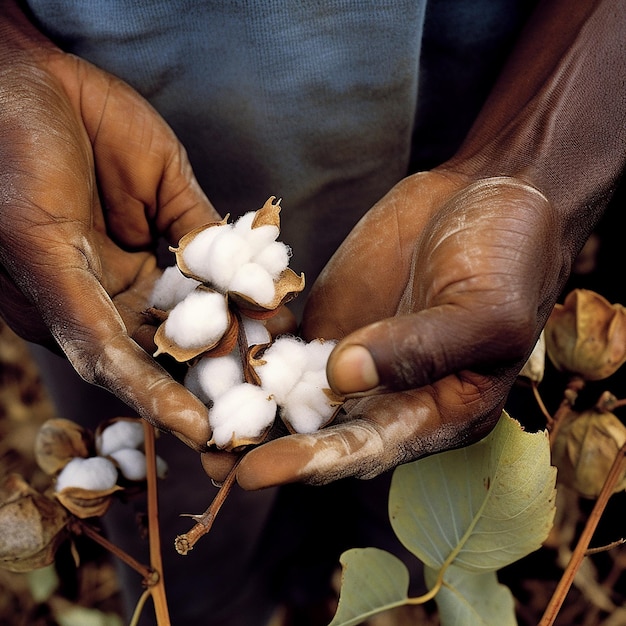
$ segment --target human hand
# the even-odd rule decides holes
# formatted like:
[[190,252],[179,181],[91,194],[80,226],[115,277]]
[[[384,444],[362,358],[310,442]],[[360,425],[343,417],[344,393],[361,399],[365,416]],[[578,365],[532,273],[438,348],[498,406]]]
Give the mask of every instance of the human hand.
[[537,190],[514,178],[495,178],[473,181],[448,169],[414,175],[400,183],[364,217],[334,256],[314,286],[305,309],[303,327],[305,337],[343,338],[331,355],[328,365],[329,381],[336,392],[354,397],[345,403],[345,414],[333,425],[313,435],[294,435],[272,441],[247,453],[238,470],[238,482],[247,490],[292,481],[323,483],[347,476],[372,477],[403,462],[474,441],[486,435],[500,416],[509,389],[533,347],[560,290],[562,278],[567,274],[569,259],[559,246],[560,230],[555,210]]
[[0,167],[3,188],[0,197],[0,261],[1,311],[8,324],[25,339],[60,348],[85,380],[109,389],[150,422],[175,434],[195,448],[203,448],[209,437],[206,407],[166,373],[138,343],[151,350],[153,331],[141,314],[156,275],[156,242],[161,236],[172,244],[194,227],[219,218],[194,179],[186,154],[169,127],[148,104],[126,84],[99,69],[42,41],[14,11],[9,17],[15,21],[0,51],[4,66],[0,87]]

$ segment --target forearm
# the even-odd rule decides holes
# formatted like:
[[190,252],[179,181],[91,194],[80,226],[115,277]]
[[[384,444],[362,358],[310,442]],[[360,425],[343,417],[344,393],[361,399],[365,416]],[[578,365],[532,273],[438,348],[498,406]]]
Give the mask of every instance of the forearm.
[[626,153],[626,13],[622,0],[589,1],[551,0],[539,6],[466,140],[456,155],[445,166],[475,177],[506,175],[521,178],[542,192],[559,213],[563,224],[563,244],[570,247],[573,256],[587,237],[607,203],[625,164]]

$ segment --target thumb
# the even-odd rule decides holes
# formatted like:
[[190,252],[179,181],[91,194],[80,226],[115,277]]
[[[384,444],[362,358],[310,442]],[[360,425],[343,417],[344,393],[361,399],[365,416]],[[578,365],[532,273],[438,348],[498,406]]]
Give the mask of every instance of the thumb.
[[485,365],[512,363],[522,358],[527,343],[521,341],[520,328],[513,329],[502,319],[495,320],[491,311],[472,311],[453,305],[444,305],[413,314],[388,318],[355,331],[340,341],[330,356],[327,367],[328,380],[333,390],[341,395],[407,390],[425,386],[461,370],[472,369]]

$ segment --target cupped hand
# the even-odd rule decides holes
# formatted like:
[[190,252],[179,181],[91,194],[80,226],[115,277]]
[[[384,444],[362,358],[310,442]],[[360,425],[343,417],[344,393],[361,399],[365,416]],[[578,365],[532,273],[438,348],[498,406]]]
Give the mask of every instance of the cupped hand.
[[61,349],[84,380],[109,389],[148,420],[200,450],[210,436],[205,406],[176,382],[139,344],[151,349],[153,332],[142,315],[152,283],[160,271],[156,267],[156,244],[161,238],[172,244],[193,227],[219,218],[194,179],[186,154],[169,127],[141,96],[121,81],[82,60],[44,46],[34,51],[18,50],[11,68],[0,77],[0,178],[2,182],[0,198],[0,311],[10,326],[24,338]]
[[509,390],[534,345],[569,270],[570,261],[559,245],[562,235],[556,213],[542,193],[515,177],[472,180],[457,172],[442,168],[407,178],[390,191],[358,224],[315,283],[304,313],[303,331],[307,338],[321,337],[341,339],[328,361],[328,374],[332,389],[348,398],[336,423],[316,434],[289,436],[269,442],[246,454],[238,470],[238,482],[248,490],[294,481],[320,484],[348,476],[372,477],[403,462],[476,441],[487,434],[499,417]]

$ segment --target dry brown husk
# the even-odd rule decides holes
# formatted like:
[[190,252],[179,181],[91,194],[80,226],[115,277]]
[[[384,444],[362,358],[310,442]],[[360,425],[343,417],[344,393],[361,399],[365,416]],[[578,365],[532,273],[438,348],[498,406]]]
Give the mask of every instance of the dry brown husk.
[[[611,467],[620,449],[626,442],[626,426],[611,412],[592,409],[579,413],[572,411],[563,418],[563,422],[558,431],[553,447],[553,463],[558,467],[558,477],[560,482],[574,489],[581,496],[592,499],[599,495]],[[626,490],[626,472],[617,482],[614,493]]]
[[74,422],[63,418],[52,418],[43,423],[37,434],[34,445],[34,451],[36,462],[43,471],[49,475],[54,475],[61,471],[72,458],[79,457],[86,458],[91,455],[93,447],[93,437],[91,432]]
[[556,304],[545,327],[546,352],[557,369],[579,375],[589,381],[600,380],[612,375],[626,360],[626,308],[620,304],[611,304],[604,297],[590,290],[576,289],[568,294],[563,304]]
[[0,534],[0,566],[13,572],[24,572],[43,567],[52,563],[58,547],[68,535],[67,526],[69,516],[66,510],[57,502],[36,492],[20,475],[12,473],[6,476],[0,485],[0,526],[3,530]]
[[55,496],[64,507],[77,517],[84,519],[92,517],[100,517],[108,510],[112,502],[113,494],[123,489],[120,485],[115,485],[107,490],[91,490],[80,487],[67,487],[60,491],[55,493]]

